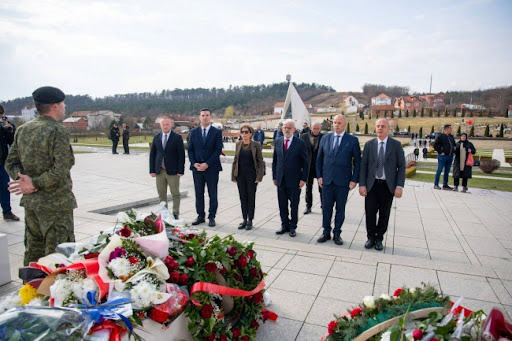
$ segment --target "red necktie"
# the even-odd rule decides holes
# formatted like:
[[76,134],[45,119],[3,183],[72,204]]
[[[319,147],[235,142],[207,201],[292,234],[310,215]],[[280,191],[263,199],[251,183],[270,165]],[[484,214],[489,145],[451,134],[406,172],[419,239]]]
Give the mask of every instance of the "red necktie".
[[288,150],[289,144],[289,139],[286,139],[285,142],[285,150]]

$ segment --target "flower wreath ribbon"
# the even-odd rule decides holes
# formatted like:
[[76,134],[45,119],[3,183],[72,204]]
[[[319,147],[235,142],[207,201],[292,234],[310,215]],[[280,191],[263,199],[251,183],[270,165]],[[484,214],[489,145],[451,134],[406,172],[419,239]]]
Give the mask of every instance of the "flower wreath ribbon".
[[91,277],[95,281],[99,288],[100,300],[108,293],[109,285],[108,283],[104,282],[98,273],[99,269],[99,264],[97,259],[86,259],[77,262],[66,267],[58,269],[57,272],[63,272],[66,270],[76,270],[85,269],[87,276]]
[[199,307],[202,303],[195,301],[197,300],[192,299],[192,294],[195,292],[200,292],[200,291],[224,295],[241,297],[245,297],[253,295],[261,291],[265,286],[263,279],[254,290],[248,291],[242,290],[205,282],[198,282],[194,283],[191,289],[190,294],[192,303]]

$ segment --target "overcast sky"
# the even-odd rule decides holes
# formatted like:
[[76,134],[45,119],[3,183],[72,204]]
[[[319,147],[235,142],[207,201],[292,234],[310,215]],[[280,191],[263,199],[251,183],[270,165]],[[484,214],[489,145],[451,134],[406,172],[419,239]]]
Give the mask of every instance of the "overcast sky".
[[0,100],[29,96],[35,88],[45,85],[57,86],[69,94],[88,94],[94,97],[133,92],[152,92],[164,89],[266,84],[282,82],[289,72],[294,82],[314,82],[332,86],[338,91],[360,91],[364,83],[409,86],[412,91],[428,92],[431,74],[433,74],[433,92],[452,90],[473,90],[512,84],[512,0],[363,1],[316,0],[312,1],[222,1],[172,1],[8,0],[1,0],[0,8]]

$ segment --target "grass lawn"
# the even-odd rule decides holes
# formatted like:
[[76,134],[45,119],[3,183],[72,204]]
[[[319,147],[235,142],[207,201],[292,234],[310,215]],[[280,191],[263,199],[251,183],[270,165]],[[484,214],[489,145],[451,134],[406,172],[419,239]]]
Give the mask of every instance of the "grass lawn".
[[[512,181],[506,180],[482,179],[477,178],[473,178],[468,180],[468,188],[477,188],[493,190],[509,191],[512,192]],[[431,182],[433,187],[435,174],[417,174],[407,179],[409,180],[427,182]],[[453,186],[453,178],[450,178],[449,183],[450,186]]]

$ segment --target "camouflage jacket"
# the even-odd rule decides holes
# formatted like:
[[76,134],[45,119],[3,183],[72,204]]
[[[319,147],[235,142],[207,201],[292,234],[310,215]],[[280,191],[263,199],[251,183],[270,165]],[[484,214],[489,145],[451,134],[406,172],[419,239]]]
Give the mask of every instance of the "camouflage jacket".
[[35,119],[20,126],[15,133],[14,141],[5,164],[5,168],[11,178],[18,179],[18,172],[30,176],[34,185],[39,191],[28,194],[24,194],[20,201],[20,205],[33,210],[47,210],[56,211],[69,210],[77,207],[75,197],[72,191],[72,183],[70,171],[75,162],[74,155],[71,147],[69,134],[62,124],[45,115],[39,115]]

